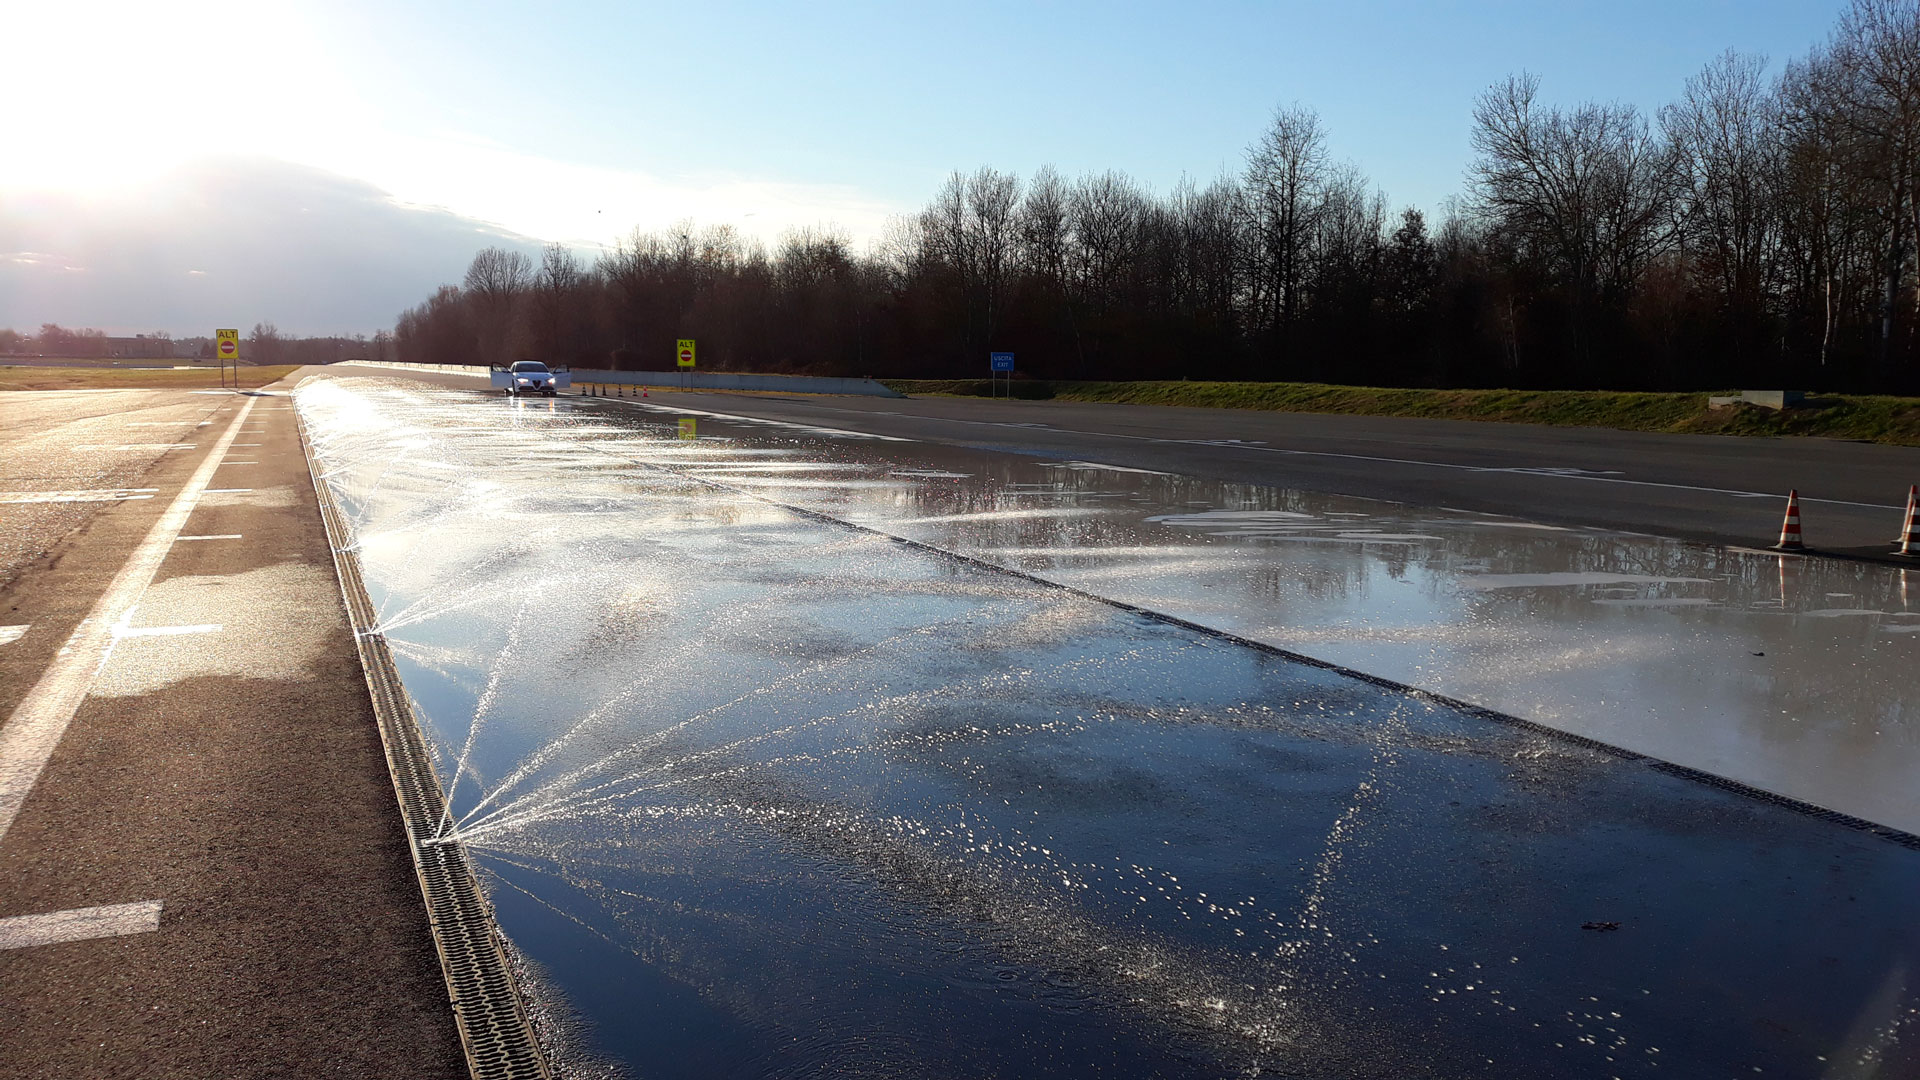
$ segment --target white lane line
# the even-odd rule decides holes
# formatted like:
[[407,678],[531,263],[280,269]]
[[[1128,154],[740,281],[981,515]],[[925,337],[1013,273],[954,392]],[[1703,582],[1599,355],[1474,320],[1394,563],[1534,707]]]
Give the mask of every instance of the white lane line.
[[[1780,492],[1759,492],[1694,485],[1626,479],[1612,476],[1468,465],[1377,456],[1241,445],[1226,448],[1278,454],[1335,458],[1369,462],[1414,465],[1482,473],[1491,472],[1518,473],[1550,479],[1597,482],[1711,494],[1740,498],[1781,499]],[[1903,509],[1899,506],[1801,496],[1801,502],[1875,509]],[[1154,442],[1182,442],[1186,440],[1147,439]],[[1115,434],[1115,438],[1140,438]]]
[[176,537],[176,542],[218,540],[241,539],[243,534],[204,534],[202,535],[184,535]]
[[[114,638],[172,636],[220,632],[224,627],[220,624],[196,624],[149,627],[134,627],[126,625],[116,625],[113,629]],[[131,618],[134,611],[130,608],[125,618]]]
[[0,504],[12,505],[42,503],[122,501],[144,499],[151,499],[158,488],[140,489],[109,489],[27,492],[0,492]]
[[[1550,479],[1600,482],[1746,498],[1781,499],[1780,492],[1758,492],[1702,486],[1626,479],[1621,477],[1509,468],[1336,452],[1302,450],[1208,440],[1175,439],[1056,427],[1040,424],[985,421],[888,412],[883,415],[964,425],[1030,429],[1169,445],[1205,445],[1222,449],[1430,467],[1470,472],[1518,472]],[[1901,510],[1905,506],[1818,498],[1802,495],[1800,502],[1874,509]],[[844,413],[859,413],[865,410],[837,409],[821,406],[825,410]],[[722,413],[705,413],[716,418],[744,418]],[[801,422],[785,421],[799,427]],[[690,412],[695,410],[664,410]]]
[[[1145,434],[1120,434],[1111,430],[1092,430],[1003,421],[968,421],[954,417],[936,417],[888,411],[879,415],[978,427],[1049,430],[1063,434],[1090,434],[1099,438],[1124,438],[1130,442],[1157,442],[1166,446],[1216,446],[1221,450],[1251,450],[1257,454],[1291,454],[1300,457],[1336,457],[1350,461],[1378,461],[1387,465],[1424,465],[1430,469],[1456,469],[1462,473],[1522,473],[1551,480],[1592,480],[1606,484],[1626,484],[1640,488],[1666,488],[1675,492],[1699,492],[1713,496],[1729,496],[1738,500],[1779,500],[1781,492],[1742,492],[1733,488],[1711,488],[1697,484],[1664,484],[1658,480],[1629,480],[1622,477],[1598,477],[1584,473],[1563,473],[1530,469],[1507,469],[1493,465],[1460,465],[1451,461],[1422,461],[1416,457],[1383,457],[1373,454],[1337,454],[1328,450],[1287,450],[1278,446],[1253,446],[1244,442],[1224,442],[1202,438],[1162,438]],[[1861,509],[1908,509],[1895,503],[1855,502],[1801,496],[1801,501],[1829,505],[1852,505]],[[830,405],[815,405],[826,412],[875,414],[862,409],[836,409]],[[721,419],[752,419],[756,417],[733,417],[732,413],[704,413]],[[800,426],[802,421],[775,421]]]
[[249,399],[177,496],[126,561],[89,612],[0,729],[0,841],[4,837],[110,653],[116,639],[113,630],[140,601],[174,541],[199,502],[203,491],[256,399]]
[[237,448],[256,448],[262,445],[258,443],[234,443],[233,446]]
[[227,466],[242,465],[258,465],[259,461],[226,461],[222,463],[223,467]]
[[163,901],[146,901],[136,903],[71,909],[49,913],[0,918],[0,951],[158,931]]
[[20,639],[30,627],[30,624],[0,626],[0,645],[9,644]]
[[204,491],[208,494],[221,493],[249,493],[254,489],[248,488],[221,488],[217,489],[209,488]]

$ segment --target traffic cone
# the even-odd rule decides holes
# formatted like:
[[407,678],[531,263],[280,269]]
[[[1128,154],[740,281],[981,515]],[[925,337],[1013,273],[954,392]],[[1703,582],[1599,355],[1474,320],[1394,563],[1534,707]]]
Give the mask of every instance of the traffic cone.
[[1775,546],[1775,550],[1788,551],[1805,551],[1802,539],[1797,489],[1792,489],[1789,494],[1788,501],[1779,542]]
[[1911,486],[1902,535],[1899,540],[1898,554],[1911,557],[1920,557],[1920,485]]

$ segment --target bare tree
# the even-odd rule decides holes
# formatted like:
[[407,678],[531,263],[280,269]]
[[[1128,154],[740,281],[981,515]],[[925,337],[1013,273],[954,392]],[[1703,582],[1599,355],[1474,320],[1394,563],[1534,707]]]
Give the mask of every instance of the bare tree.
[[1882,366],[1889,362],[1896,305],[1908,255],[1920,241],[1920,88],[1920,6],[1909,0],[1856,0],[1841,17],[1824,71],[1840,92],[1826,95],[1837,119],[1859,140],[1862,171],[1877,172],[1884,185],[1880,208],[1885,234],[1878,353]]
[[1315,111],[1296,105],[1276,110],[1267,130],[1249,151],[1244,183],[1249,224],[1254,240],[1249,278],[1251,306],[1285,349],[1286,335],[1298,318],[1303,300],[1308,240],[1321,206],[1321,188],[1329,164],[1325,132]]
[[283,343],[280,333],[272,323],[256,323],[250,334],[246,358],[257,364],[267,365],[279,363],[282,357]]
[[1661,110],[1661,123],[1675,147],[1680,174],[1688,248],[1718,300],[1730,326],[1757,327],[1763,314],[1769,260],[1777,224],[1773,188],[1779,173],[1780,125],[1776,100],[1762,80],[1766,60],[1729,51],[1687,81],[1682,100]]
[[489,247],[476,254],[465,275],[464,286],[467,297],[475,308],[476,361],[483,363],[503,362],[515,358],[514,319],[519,301],[531,286],[533,279],[533,262],[525,253],[496,247]]
[[1525,73],[1489,88],[1475,105],[1472,144],[1478,155],[1468,176],[1479,213],[1522,252],[1550,267],[1567,290],[1572,316],[1572,345],[1583,358],[1590,345],[1587,322],[1596,300],[1623,307],[1649,261],[1679,239],[1675,219],[1679,170],[1671,145],[1659,138],[1631,105],[1586,103],[1567,113],[1537,106],[1538,79]]

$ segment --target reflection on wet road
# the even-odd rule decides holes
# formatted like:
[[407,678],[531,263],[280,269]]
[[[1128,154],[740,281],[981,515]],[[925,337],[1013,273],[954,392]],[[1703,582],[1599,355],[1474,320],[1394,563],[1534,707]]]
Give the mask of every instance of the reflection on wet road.
[[642,1075],[1360,1076],[1897,1075],[1915,1068],[1920,850],[1606,753],[838,524],[852,522],[1722,773],[1911,829],[1911,712],[1894,668],[1914,658],[1898,574],[1379,504],[698,417],[693,425],[596,401],[517,404],[395,381],[309,380],[297,395],[323,475],[352,518],[367,583],[437,754],[460,837],[489,873],[503,928],[580,1018],[579,1044]]

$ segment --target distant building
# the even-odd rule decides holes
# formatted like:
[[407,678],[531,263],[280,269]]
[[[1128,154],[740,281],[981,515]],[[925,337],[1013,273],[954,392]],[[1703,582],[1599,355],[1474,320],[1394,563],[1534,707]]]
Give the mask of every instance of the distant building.
[[132,337],[107,337],[105,341],[108,358],[147,358],[170,359],[175,357],[174,343],[170,338],[136,335]]

